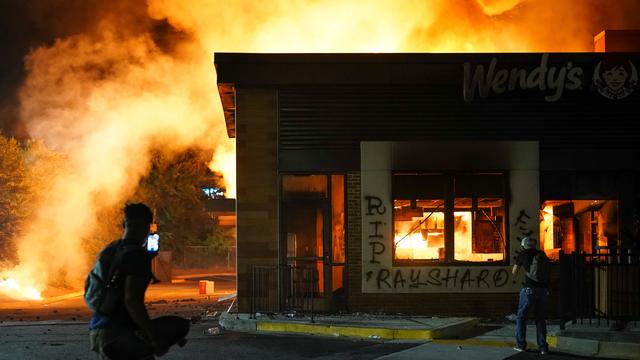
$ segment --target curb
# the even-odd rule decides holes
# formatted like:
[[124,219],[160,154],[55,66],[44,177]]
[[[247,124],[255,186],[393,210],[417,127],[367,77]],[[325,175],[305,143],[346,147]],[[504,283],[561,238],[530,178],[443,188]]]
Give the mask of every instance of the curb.
[[[468,339],[434,339],[432,343],[441,344],[470,345],[512,348],[516,345],[514,340],[507,340],[470,338]],[[547,335],[547,342],[549,347],[557,350],[557,336]],[[527,348],[537,348],[537,344],[533,342],[527,342]]]
[[636,343],[624,343],[616,342],[600,341],[596,357],[618,358],[621,359],[640,359],[640,344]]
[[294,323],[290,322],[256,321],[256,331],[260,332],[305,334],[331,336],[341,336],[368,339],[391,340],[432,340],[451,336],[453,334],[458,334],[463,333],[472,329],[478,325],[479,320],[474,318],[470,318],[451,324],[432,329],[407,329],[376,327],[358,326],[347,326],[323,324]]
[[[640,359],[640,344],[632,343],[614,342],[559,336],[549,335],[546,340],[552,350],[583,356],[594,357],[625,359]],[[511,348],[515,346],[515,341],[511,340],[487,339],[469,338],[471,339],[435,339],[431,342],[438,344],[487,346],[496,347]],[[537,345],[532,342],[528,342],[527,347],[536,349]]]

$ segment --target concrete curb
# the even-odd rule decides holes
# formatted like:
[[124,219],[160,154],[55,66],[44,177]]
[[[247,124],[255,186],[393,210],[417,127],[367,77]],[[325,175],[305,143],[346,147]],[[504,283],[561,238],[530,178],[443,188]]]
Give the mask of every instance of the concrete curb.
[[640,344],[636,343],[622,343],[616,342],[600,341],[598,351],[596,357],[614,358],[621,359],[640,359]]
[[[588,339],[552,335],[547,337],[547,341],[552,351],[557,351],[581,356],[601,358],[610,358],[636,360],[640,359],[640,344],[632,343],[603,341]],[[435,339],[431,342],[438,344],[459,345],[470,345],[496,347],[511,348],[515,346],[515,340],[486,339],[471,338],[469,339]],[[528,348],[534,349],[538,346],[532,342],[528,342]]]
[[572,337],[558,336],[556,350],[568,352],[573,354],[592,357],[597,355],[599,351],[599,341],[597,340],[578,338]]
[[388,340],[405,340],[410,341],[439,339],[459,335],[470,331],[479,324],[479,320],[475,318],[468,318],[448,324],[431,328],[427,326],[420,328],[411,328],[357,325],[336,325],[324,323],[310,323],[295,321],[259,320],[238,318],[234,315],[227,315],[220,318],[220,323],[226,330],[245,332],[257,332],[302,334],[326,336],[340,336],[365,339]]
[[[515,347],[515,339],[510,336],[501,335],[459,339],[454,338],[467,333],[479,324],[479,319],[469,318],[439,326],[416,328],[406,328],[389,326],[345,325],[337,325],[319,322],[313,323],[293,320],[287,321],[251,319],[245,314],[223,314],[220,319],[220,324],[225,330],[244,332],[254,332],[292,334],[299,334],[383,340],[416,341],[430,341],[436,344],[467,345],[507,348]],[[552,351],[557,351],[582,356],[627,359],[640,359],[640,344],[597,340],[552,334],[547,336],[547,341]],[[536,342],[528,341],[528,348],[534,349],[538,347]]]
[[292,333],[331,336],[341,336],[368,339],[393,340],[432,340],[468,331],[474,328],[478,323],[478,319],[467,319],[457,322],[451,325],[447,325],[431,329],[412,329],[390,328],[374,326],[351,326],[320,324],[279,322],[269,321],[257,321],[257,331],[281,333]]
[[257,332],[257,321],[254,319],[245,319],[236,317],[236,315],[224,313],[221,316],[219,320],[219,324],[223,329],[232,331],[243,332]]
[[[516,345],[515,340],[499,339],[490,339],[472,338],[467,339],[434,339],[433,342],[439,344],[471,345],[484,346],[497,347],[512,348]],[[550,348],[557,349],[557,336],[547,336],[547,342]],[[533,342],[527,342],[527,347],[531,349],[537,348],[537,344]]]

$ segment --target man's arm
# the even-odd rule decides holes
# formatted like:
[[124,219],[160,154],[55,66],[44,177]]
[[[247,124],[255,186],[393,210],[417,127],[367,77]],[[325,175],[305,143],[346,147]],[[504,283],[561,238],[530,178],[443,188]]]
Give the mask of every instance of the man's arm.
[[519,266],[516,264],[515,264],[512,269],[512,274],[515,275],[519,269]]
[[129,314],[135,323],[151,340],[155,340],[155,336],[150,318],[144,304],[144,296],[148,283],[148,278],[141,276],[134,276],[130,275],[125,277],[124,298],[125,306]]
[[518,255],[514,258],[515,262],[515,263],[512,269],[512,274],[515,275],[523,264],[523,260],[522,255],[523,257],[523,252],[521,252],[517,254]]
[[148,337],[151,343],[155,355],[160,356],[166,353],[170,349],[167,345],[160,342],[157,338],[150,318],[144,304],[144,295],[149,281],[147,277],[130,275],[125,278],[124,299],[125,306],[129,314],[135,323]]

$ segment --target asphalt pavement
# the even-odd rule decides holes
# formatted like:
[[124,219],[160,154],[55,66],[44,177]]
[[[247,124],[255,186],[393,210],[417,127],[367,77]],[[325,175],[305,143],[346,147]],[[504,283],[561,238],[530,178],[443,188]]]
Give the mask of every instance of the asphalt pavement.
[[[184,348],[175,347],[161,359],[183,359],[188,360],[215,359],[331,359],[432,360],[448,359],[475,360],[511,359],[515,360],[534,359],[588,359],[583,357],[553,352],[543,357],[536,351],[519,353],[506,347],[468,345],[464,343],[408,342],[359,340],[341,337],[328,337],[297,335],[284,335],[230,332],[224,331],[216,335],[204,334],[207,329],[216,326],[215,321],[202,321],[193,325],[187,338],[188,342]],[[48,322],[28,322],[10,325],[5,324],[0,326],[0,360],[47,359],[57,360],[82,359],[97,359],[96,355],[89,350],[88,331],[86,322],[70,322],[50,321]]]
[[[204,334],[205,329],[217,325],[213,322],[201,322],[192,326],[186,346],[182,348],[175,347],[161,359],[186,359],[190,360],[207,359],[300,359],[308,358],[323,359],[373,359],[412,347],[417,344],[355,340],[340,338],[323,338],[304,336],[254,334],[248,333],[225,332],[215,335]],[[65,323],[7,325],[0,327],[0,360],[42,359],[97,359],[96,355],[89,350],[88,332],[87,323]]]
[[[509,359],[540,359],[541,355],[535,351],[518,353],[505,343],[511,343],[513,330],[507,326],[495,328],[472,339],[455,340],[413,341],[383,340],[384,336],[359,339],[346,336],[339,332],[331,332],[329,336],[241,332],[223,330],[220,334],[210,335],[204,331],[217,325],[216,317],[227,308],[229,301],[218,303],[216,297],[227,296],[235,291],[235,283],[232,276],[220,276],[216,279],[216,294],[212,297],[200,296],[197,291],[197,279],[188,279],[182,283],[153,285],[147,294],[146,303],[152,317],[163,315],[177,315],[194,319],[186,347],[173,349],[161,359],[307,359],[383,359],[387,360],[422,359],[478,360]],[[16,302],[0,299],[0,360],[43,359],[96,359],[97,355],[90,351],[88,337],[88,321],[90,315],[82,302],[81,294],[70,293],[52,297],[38,303]],[[545,359],[587,359],[582,357],[552,351]]]

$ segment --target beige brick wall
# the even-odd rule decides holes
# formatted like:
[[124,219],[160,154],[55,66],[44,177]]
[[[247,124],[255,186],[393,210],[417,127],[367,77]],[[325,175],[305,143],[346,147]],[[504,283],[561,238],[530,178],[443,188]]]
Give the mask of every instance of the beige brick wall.
[[237,245],[238,296],[239,312],[250,312],[251,298],[251,275],[252,265],[276,265],[278,261],[278,243],[277,198],[278,190],[277,167],[277,90],[268,88],[238,88],[236,96],[237,111],[236,115],[237,197]]

